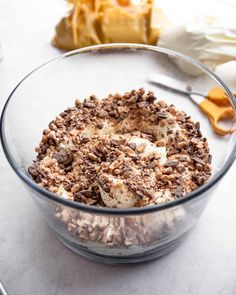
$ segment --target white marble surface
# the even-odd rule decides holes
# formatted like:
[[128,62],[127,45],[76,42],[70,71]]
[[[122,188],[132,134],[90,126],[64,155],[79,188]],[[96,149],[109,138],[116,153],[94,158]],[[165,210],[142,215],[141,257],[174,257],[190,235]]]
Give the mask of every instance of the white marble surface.
[[[76,255],[64,247],[56,238],[44,222],[36,207],[27,192],[9,166],[0,149],[0,278],[11,295],[39,295],[64,294],[68,295],[83,294],[87,295],[126,294],[145,294],[150,295],[163,294],[190,294],[227,295],[236,294],[236,198],[235,194],[236,186],[236,163],[231,169],[222,182],[194,231],[185,243],[174,252],[160,260],[141,265],[113,267],[95,264]],[[42,0],[38,1],[26,0],[14,0],[8,1],[0,0],[0,39],[4,52],[4,59],[0,64],[0,109],[15,84],[30,70],[44,61],[56,56],[59,52],[50,45],[50,39],[53,34],[54,25],[62,14],[65,8],[63,0]],[[224,79],[227,75],[231,79],[230,68],[220,72]]]

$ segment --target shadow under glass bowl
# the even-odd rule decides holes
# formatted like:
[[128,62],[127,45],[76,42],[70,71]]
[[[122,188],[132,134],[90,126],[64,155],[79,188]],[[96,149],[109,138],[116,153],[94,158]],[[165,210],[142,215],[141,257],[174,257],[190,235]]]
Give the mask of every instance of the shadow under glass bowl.
[[[215,74],[199,63],[191,58],[170,50],[151,46],[132,44],[107,44],[80,49],[64,54],[34,70],[19,83],[8,98],[1,117],[1,138],[4,152],[11,166],[29,190],[48,223],[62,242],[68,247],[80,255],[99,262],[110,263],[130,263],[146,261],[159,257],[173,250],[177,245],[181,243],[198,220],[211,196],[221,179],[226,173],[234,161],[236,152],[236,137],[235,133],[230,136],[220,137],[213,132],[208,120],[194,104],[187,98],[148,83],[147,78],[150,73],[163,74],[174,79],[178,82],[185,82],[191,85],[197,92],[206,93],[212,87],[217,85],[223,88],[228,95],[235,110],[236,105],[232,94],[227,87]],[[89,206],[61,198],[37,185],[27,174],[27,168],[36,155],[34,150],[40,141],[43,131],[51,120],[69,106],[73,106],[75,99],[82,99],[94,94],[101,99],[111,93],[122,93],[141,87],[153,91],[158,98],[183,110],[195,120],[200,122],[203,135],[208,139],[212,158],[212,176],[208,182],[196,190],[181,198],[163,205],[128,209],[101,208]],[[230,121],[228,127],[235,128],[235,121]],[[194,76],[186,73],[199,74]]]

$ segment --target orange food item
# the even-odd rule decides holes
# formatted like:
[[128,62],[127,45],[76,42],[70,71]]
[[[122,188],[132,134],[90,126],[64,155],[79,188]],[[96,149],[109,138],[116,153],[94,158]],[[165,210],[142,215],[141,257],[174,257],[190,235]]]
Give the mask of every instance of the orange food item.
[[128,0],[117,0],[118,4],[123,6],[127,6],[131,4],[129,3],[132,1]]
[[214,130],[218,135],[222,136],[233,133],[236,129],[225,129],[220,127],[218,123],[220,121],[226,119],[231,119],[235,117],[235,113],[232,107],[228,106],[218,106],[208,99],[204,99],[199,105],[200,109],[207,115],[211,123]]
[[[207,98],[212,101],[216,104],[222,106],[231,105],[228,97],[223,88],[221,88],[217,86],[214,86],[209,92]],[[234,93],[235,99],[236,97],[236,93]]]
[[[225,119],[231,119],[235,118],[235,112],[233,108],[227,95],[223,89],[217,86],[214,86],[209,92],[206,99],[203,100],[199,105],[200,109],[206,114],[211,122],[212,126],[214,130],[218,135],[222,136],[233,133],[236,129],[229,129],[227,130],[219,126],[218,122]],[[233,95],[236,97],[236,94]]]

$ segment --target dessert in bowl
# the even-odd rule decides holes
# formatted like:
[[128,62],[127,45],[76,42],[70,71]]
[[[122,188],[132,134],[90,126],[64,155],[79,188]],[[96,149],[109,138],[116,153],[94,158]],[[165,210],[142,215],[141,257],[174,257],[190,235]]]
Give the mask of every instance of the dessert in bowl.
[[36,149],[38,153],[37,158],[28,169],[30,175],[39,185],[64,198],[94,206],[113,208],[126,208],[160,204],[179,198],[192,191],[207,181],[211,172],[211,156],[209,152],[207,139],[201,135],[200,122],[194,123],[191,117],[182,111],[178,111],[173,105],[169,106],[163,101],[156,102],[156,98],[153,92],[145,93],[144,89],[128,92],[123,95],[116,94],[100,100],[93,95],[83,101],[77,100],[74,107],[70,107],[56,117],[43,132],[42,140]]
[[[146,79],[149,73],[155,71],[182,80],[190,81],[192,85],[204,92],[216,84],[224,88],[231,99],[232,95],[225,85],[214,74],[192,59],[171,51],[149,46],[128,44],[115,44],[92,47],[70,52],[39,68],[30,75],[17,87],[8,100],[2,115],[2,139],[4,150],[11,165],[29,188],[49,224],[55,231],[60,240],[73,250],[86,257],[108,263],[124,263],[145,261],[161,256],[175,248],[184,238],[199,218],[217,184],[233,162],[235,155],[235,134],[222,138],[214,134],[206,118],[188,99],[166,91],[148,83]],[[173,58],[183,60],[202,71],[202,77],[192,77],[180,71],[173,62]],[[25,107],[25,111],[18,112],[19,104]],[[220,153],[223,147],[226,154]],[[236,107],[232,99],[232,108]],[[234,127],[235,121],[230,123]]]

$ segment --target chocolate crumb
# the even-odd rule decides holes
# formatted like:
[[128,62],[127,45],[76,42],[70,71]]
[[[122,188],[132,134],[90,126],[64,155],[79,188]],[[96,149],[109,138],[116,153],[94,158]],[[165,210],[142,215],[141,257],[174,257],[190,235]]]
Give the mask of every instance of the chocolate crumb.
[[85,108],[87,108],[91,109],[96,107],[97,106],[93,103],[88,102],[84,102],[84,104],[83,104]]
[[205,162],[198,157],[196,156],[192,156],[191,159],[196,162],[202,165],[205,165]]
[[176,166],[180,163],[179,162],[178,160],[169,160],[163,165],[166,167],[171,167]]
[[102,122],[98,122],[96,126],[97,126],[98,129],[102,129],[104,125]]
[[130,143],[129,145],[131,149],[135,151],[137,146],[136,143]]
[[63,164],[66,165],[70,164],[73,160],[73,156],[70,154],[64,151],[61,151],[53,155],[53,158],[56,159],[59,164]]
[[83,137],[80,142],[81,144],[85,144],[89,142],[89,138],[85,137]]
[[157,118],[164,119],[168,118],[168,115],[162,112],[157,112],[156,114]]
[[173,189],[171,193],[174,195],[178,196],[176,197],[181,197],[183,194],[182,189],[183,191],[183,187],[181,185],[177,186],[174,190]]
[[38,170],[34,167],[32,166],[31,165],[28,169],[29,174],[34,178],[38,176],[39,174]]

